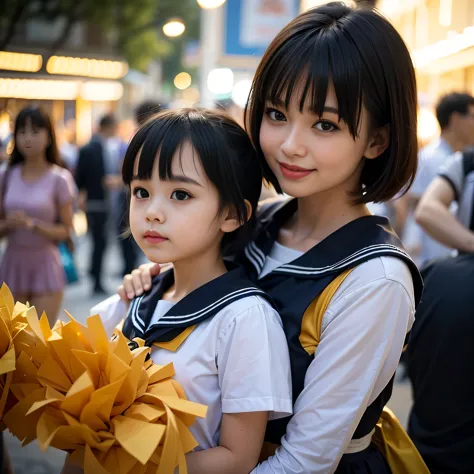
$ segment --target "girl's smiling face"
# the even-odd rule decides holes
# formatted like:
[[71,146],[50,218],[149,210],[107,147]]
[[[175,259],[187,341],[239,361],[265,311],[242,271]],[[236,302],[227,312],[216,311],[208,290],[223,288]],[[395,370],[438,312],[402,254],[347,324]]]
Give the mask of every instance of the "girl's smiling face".
[[375,150],[373,138],[370,134],[367,111],[362,107],[357,134],[354,138],[345,122],[339,119],[337,98],[331,84],[327,91],[323,115],[319,116],[309,108],[306,102],[300,111],[300,94],[295,89],[287,108],[282,101],[276,104],[267,100],[260,131],[260,145],[267,163],[278,180],[283,192],[295,197],[303,197],[338,189],[347,194],[358,190],[364,158],[376,158],[384,149]]
[[[216,188],[208,179],[198,157],[189,143],[184,143],[176,152],[171,165],[171,177],[166,180],[160,179],[158,171],[159,159],[156,159],[151,178],[147,180],[135,178],[131,183],[130,224],[132,235],[149,260],[156,263],[176,262],[212,251],[219,252],[220,243],[228,225],[226,210],[220,212],[219,194]],[[135,175],[138,175],[139,157],[135,161]]]

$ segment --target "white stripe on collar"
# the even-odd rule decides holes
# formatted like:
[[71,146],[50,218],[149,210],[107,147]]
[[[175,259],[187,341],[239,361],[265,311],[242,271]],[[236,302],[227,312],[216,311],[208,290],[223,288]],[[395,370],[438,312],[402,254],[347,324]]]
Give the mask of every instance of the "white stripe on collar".
[[144,332],[146,328],[145,326],[145,322],[141,319],[138,313],[138,309],[141,302],[144,297],[144,295],[143,295],[138,298],[137,298],[132,301],[132,305],[129,313],[131,317],[134,324],[138,327]]
[[299,266],[288,264],[282,265],[273,271],[278,272],[291,273],[305,275],[316,275],[335,270],[339,270],[349,266],[369,256],[375,256],[381,254],[387,255],[392,252],[394,256],[402,256],[407,259],[411,260],[407,253],[395,246],[387,244],[380,244],[367,247],[349,256],[334,264],[323,267],[313,267]]
[[[261,250],[252,242],[246,246],[245,250],[245,254],[259,273],[263,267],[265,262],[265,256]],[[261,253],[257,253],[257,251],[260,252]]]
[[200,318],[206,314],[212,311],[218,307],[227,304],[229,301],[238,297],[242,297],[248,294],[264,294],[264,292],[258,288],[254,287],[249,287],[247,288],[240,289],[230,293],[204,308],[196,312],[186,315],[181,315],[177,316],[171,315],[167,316],[163,316],[156,325],[160,325],[161,322],[176,324],[189,321]]

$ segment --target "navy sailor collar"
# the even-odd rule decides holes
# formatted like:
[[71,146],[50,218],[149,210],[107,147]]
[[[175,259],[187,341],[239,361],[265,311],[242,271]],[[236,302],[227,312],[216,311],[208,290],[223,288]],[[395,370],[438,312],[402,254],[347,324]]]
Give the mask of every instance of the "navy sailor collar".
[[[422,280],[416,265],[403,248],[402,244],[392,228],[388,219],[380,216],[364,216],[348,223],[334,232],[302,255],[294,260],[277,268],[262,279],[269,278],[273,275],[286,275],[306,279],[317,279],[332,274],[336,274],[378,256],[392,256],[400,258],[409,266],[415,283],[416,301],[421,297]],[[277,202],[262,210],[259,226],[255,239],[246,246],[245,253],[249,274],[255,277],[259,275],[263,268],[265,260],[278,236],[279,231],[282,226],[297,210],[297,199],[292,199]]]
[[135,298],[132,302],[124,325],[123,332],[127,338],[131,340],[136,337],[144,339],[146,344],[150,346],[156,342],[169,342],[179,335],[186,329],[214,316],[226,306],[239,299],[254,295],[264,297],[272,304],[270,299],[265,292],[258,288],[248,278],[244,267],[236,265],[230,262],[226,262],[228,272],[198,288],[179,301],[163,316],[157,322],[150,326],[151,320],[156,307],[166,290],[170,288],[174,282],[174,273],[172,269],[153,278],[151,289],[140,297]]

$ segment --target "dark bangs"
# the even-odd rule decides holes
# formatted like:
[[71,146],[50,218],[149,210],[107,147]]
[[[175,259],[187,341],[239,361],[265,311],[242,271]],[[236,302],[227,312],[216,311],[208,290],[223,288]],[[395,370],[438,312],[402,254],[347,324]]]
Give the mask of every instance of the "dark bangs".
[[[228,251],[230,244],[243,243],[248,239],[255,224],[255,216],[262,185],[262,170],[254,148],[248,135],[233,119],[221,112],[201,109],[169,110],[158,114],[143,125],[131,140],[124,159],[122,170],[123,181],[129,186],[133,179],[150,180],[157,158],[159,179],[167,181],[173,178],[172,169],[173,158],[179,158],[182,145],[188,143],[192,146],[196,160],[200,161],[208,179],[217,189],[220,199],[220,209],[229,206],[234,210],[241,226],[238,230],[224,237],[223,245]],[[252,217],[248,221],[245,199],[252,205]],[[139,160],[136,177],[134,173],[137,159]]]
[[276,105],[283,104],[287,109],[297,87],[300,113],[306,104],[317,116],[323,116],[328,87],[332,82],[337,97],[339,118],[347,124],[353,137],[357,135],[363,94],[360,71],[362,67],[361,58],[353,55],[348,57],[343,54],[352,41],[345,35],[341,34],[340,41],[334,41],[333,36],[329,30],[315,30],[307,29],[283,43],[274,55],[260,78],[261,82],[253,97],[258,102],[264,103],[268,101]]
[[318,117],[323,115],[328,88],[332,84],[336,95],[339,119],[345,122],[354,139],[358,136],[362,106],[369,112],[369,127],[380,127],[390,124],[390,144],[387,150],[375,159],[365,161],[357,200],[361,202],[381,201],[389,199],[411,183],[416,171],[417,153],[416,122],[416,87],[414,71],[409,53],[402,39],[388,21],[372,9],[358,7],[354,10],[339,2],[333,2],[304,12],[287,25],[275,38],[264,55],[257,69],[245,113],[245,122],[264,167],[264,177],[281,193],[281,188],[265,161],[259,142],[260,129],[266,101],[288,107],[293,95],[297,92],[300,112],[306,104]]
[[49,143],[46,149],[46,160],[51,163],[61,166],[65,166],[61,159],[57,145],[55,133],[51,120],[47,112],[40,107],[34,106],[27,106],[20,111],[15,119],[14,132],[15,143],[11,155],[10,164],[13,165],[24,162],[24,157],[18,149],[16,145],[16,137],[20,129],[24,129],[29,121],[31,123],[32,127],[38,129],[45,129],[49,136]]

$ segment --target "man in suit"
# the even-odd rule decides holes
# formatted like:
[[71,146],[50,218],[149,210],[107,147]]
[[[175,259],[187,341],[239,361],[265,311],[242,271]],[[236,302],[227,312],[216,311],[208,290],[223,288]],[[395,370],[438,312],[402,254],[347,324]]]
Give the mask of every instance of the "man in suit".
[[110,210],[108,199],[108,179],[116,173],[113,158],[108,155],[107,141],[117,133],[117,119],[112,115],[105,115],[100,120],[98,133],[92,137],[89,143],[80,149],[76,171],[76,181],[79,191],[79,205],[87,214],[88,230],[92,240],[92,250],[90,268],[90,274],[94,281],[93,292],[97,294],[106,293],[102,284],[102,265],[107,243],[107,221]]

